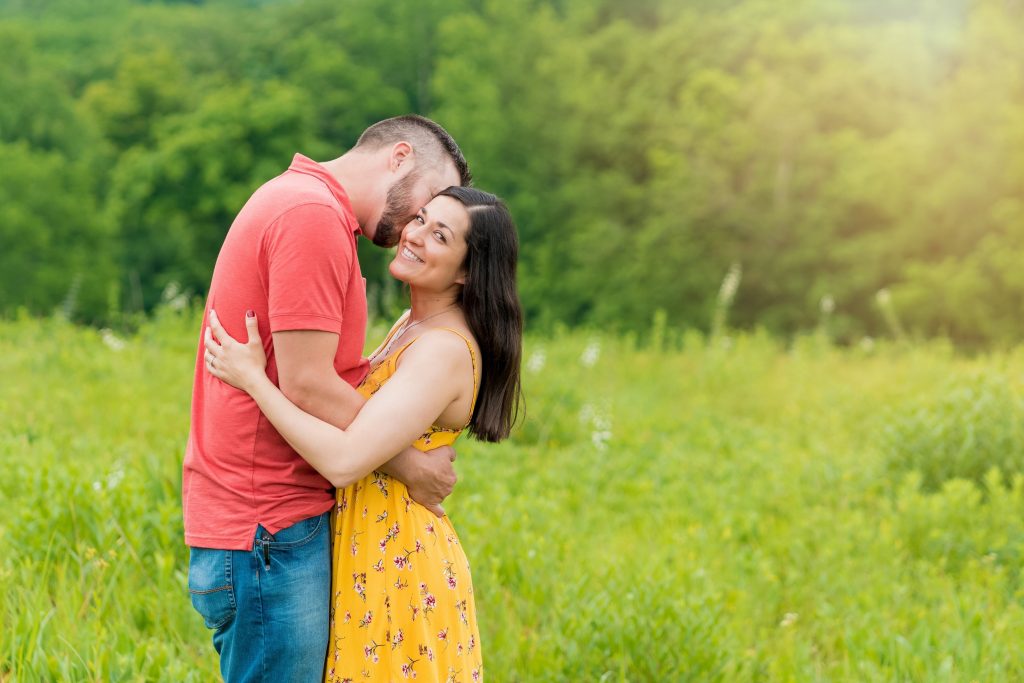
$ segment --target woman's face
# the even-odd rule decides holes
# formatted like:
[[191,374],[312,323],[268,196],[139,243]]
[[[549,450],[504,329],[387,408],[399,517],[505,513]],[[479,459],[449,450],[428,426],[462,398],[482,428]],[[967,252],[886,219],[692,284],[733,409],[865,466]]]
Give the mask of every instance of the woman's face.
[[438,196],[429,201],[404,228],[398,244],[398,250],[388,269],[395,278],[419,289],[442,292],[464,282],[463,264],[467,253],[467,238],[470,222],[469,213],[459,201],[447,196]]

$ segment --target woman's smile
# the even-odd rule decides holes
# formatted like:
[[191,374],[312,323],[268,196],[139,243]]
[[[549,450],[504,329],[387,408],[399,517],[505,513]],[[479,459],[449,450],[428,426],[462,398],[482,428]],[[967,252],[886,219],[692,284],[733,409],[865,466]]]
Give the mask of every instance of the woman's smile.
[[467,236],[469,229],[469,214],[466,208],[453,198],[442,195],[433,199],[418,211],[416,216],[404,227],[397,251],[389,268],[391,274],[399,280],[425,291],[443,291],[461,283],[461,269],[467,253]]
[[408,260],[420,263],[424,263],[423,259],[420,258],[409,249],[408,246],[403,246],[401,253],[402,257]]

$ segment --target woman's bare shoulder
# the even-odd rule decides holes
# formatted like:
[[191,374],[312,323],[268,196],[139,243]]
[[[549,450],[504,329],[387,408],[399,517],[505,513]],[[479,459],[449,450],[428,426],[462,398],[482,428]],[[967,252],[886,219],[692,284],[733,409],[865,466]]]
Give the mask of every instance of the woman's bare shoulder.
[[419,366],[430,365],[433,372],[442,371],[458,382],[463,377],[476,379],[479,372],[479,348],[471,334],[466,330],[447,328],[431,328],[422,332],[416,339],[409,343],[399,359],[399,367],[404,363]]
[[406,354],[417,351],[422,355],[442,356],[453,360],[468,359],[467,345],[474,355],[479,353],[479,348],[474,337],[467,329],[447,328],[432,328],[423,331],[408,348]]

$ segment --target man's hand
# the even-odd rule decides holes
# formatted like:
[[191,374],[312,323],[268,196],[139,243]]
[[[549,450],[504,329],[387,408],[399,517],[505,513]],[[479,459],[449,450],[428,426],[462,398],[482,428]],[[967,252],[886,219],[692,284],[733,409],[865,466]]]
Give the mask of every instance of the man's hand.
[[444,515],[444,511],[440,504],[453,491],[457,478],[453,464],[456,458],[456,452],[451,446],[443,446],[424,453],[410,446],[382,466],[380,470],[406,484],[412,499],[430,510],[439,517]]

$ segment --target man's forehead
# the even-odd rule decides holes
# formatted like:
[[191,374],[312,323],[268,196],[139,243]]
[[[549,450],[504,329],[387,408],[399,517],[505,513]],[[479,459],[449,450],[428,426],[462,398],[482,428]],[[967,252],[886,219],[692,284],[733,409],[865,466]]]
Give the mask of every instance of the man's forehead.
[[461,178],[453,162],[448,161],[434,174],[431,180],[431,196],[450,186],[456,186],[460,184]]
[[428,193],[428,197],[433,197],[443,190],[451,186],[460,184],[461,178],[453,162],[449,161],[442,166],[432,168],[424,172],[420,179],[420,188]]

